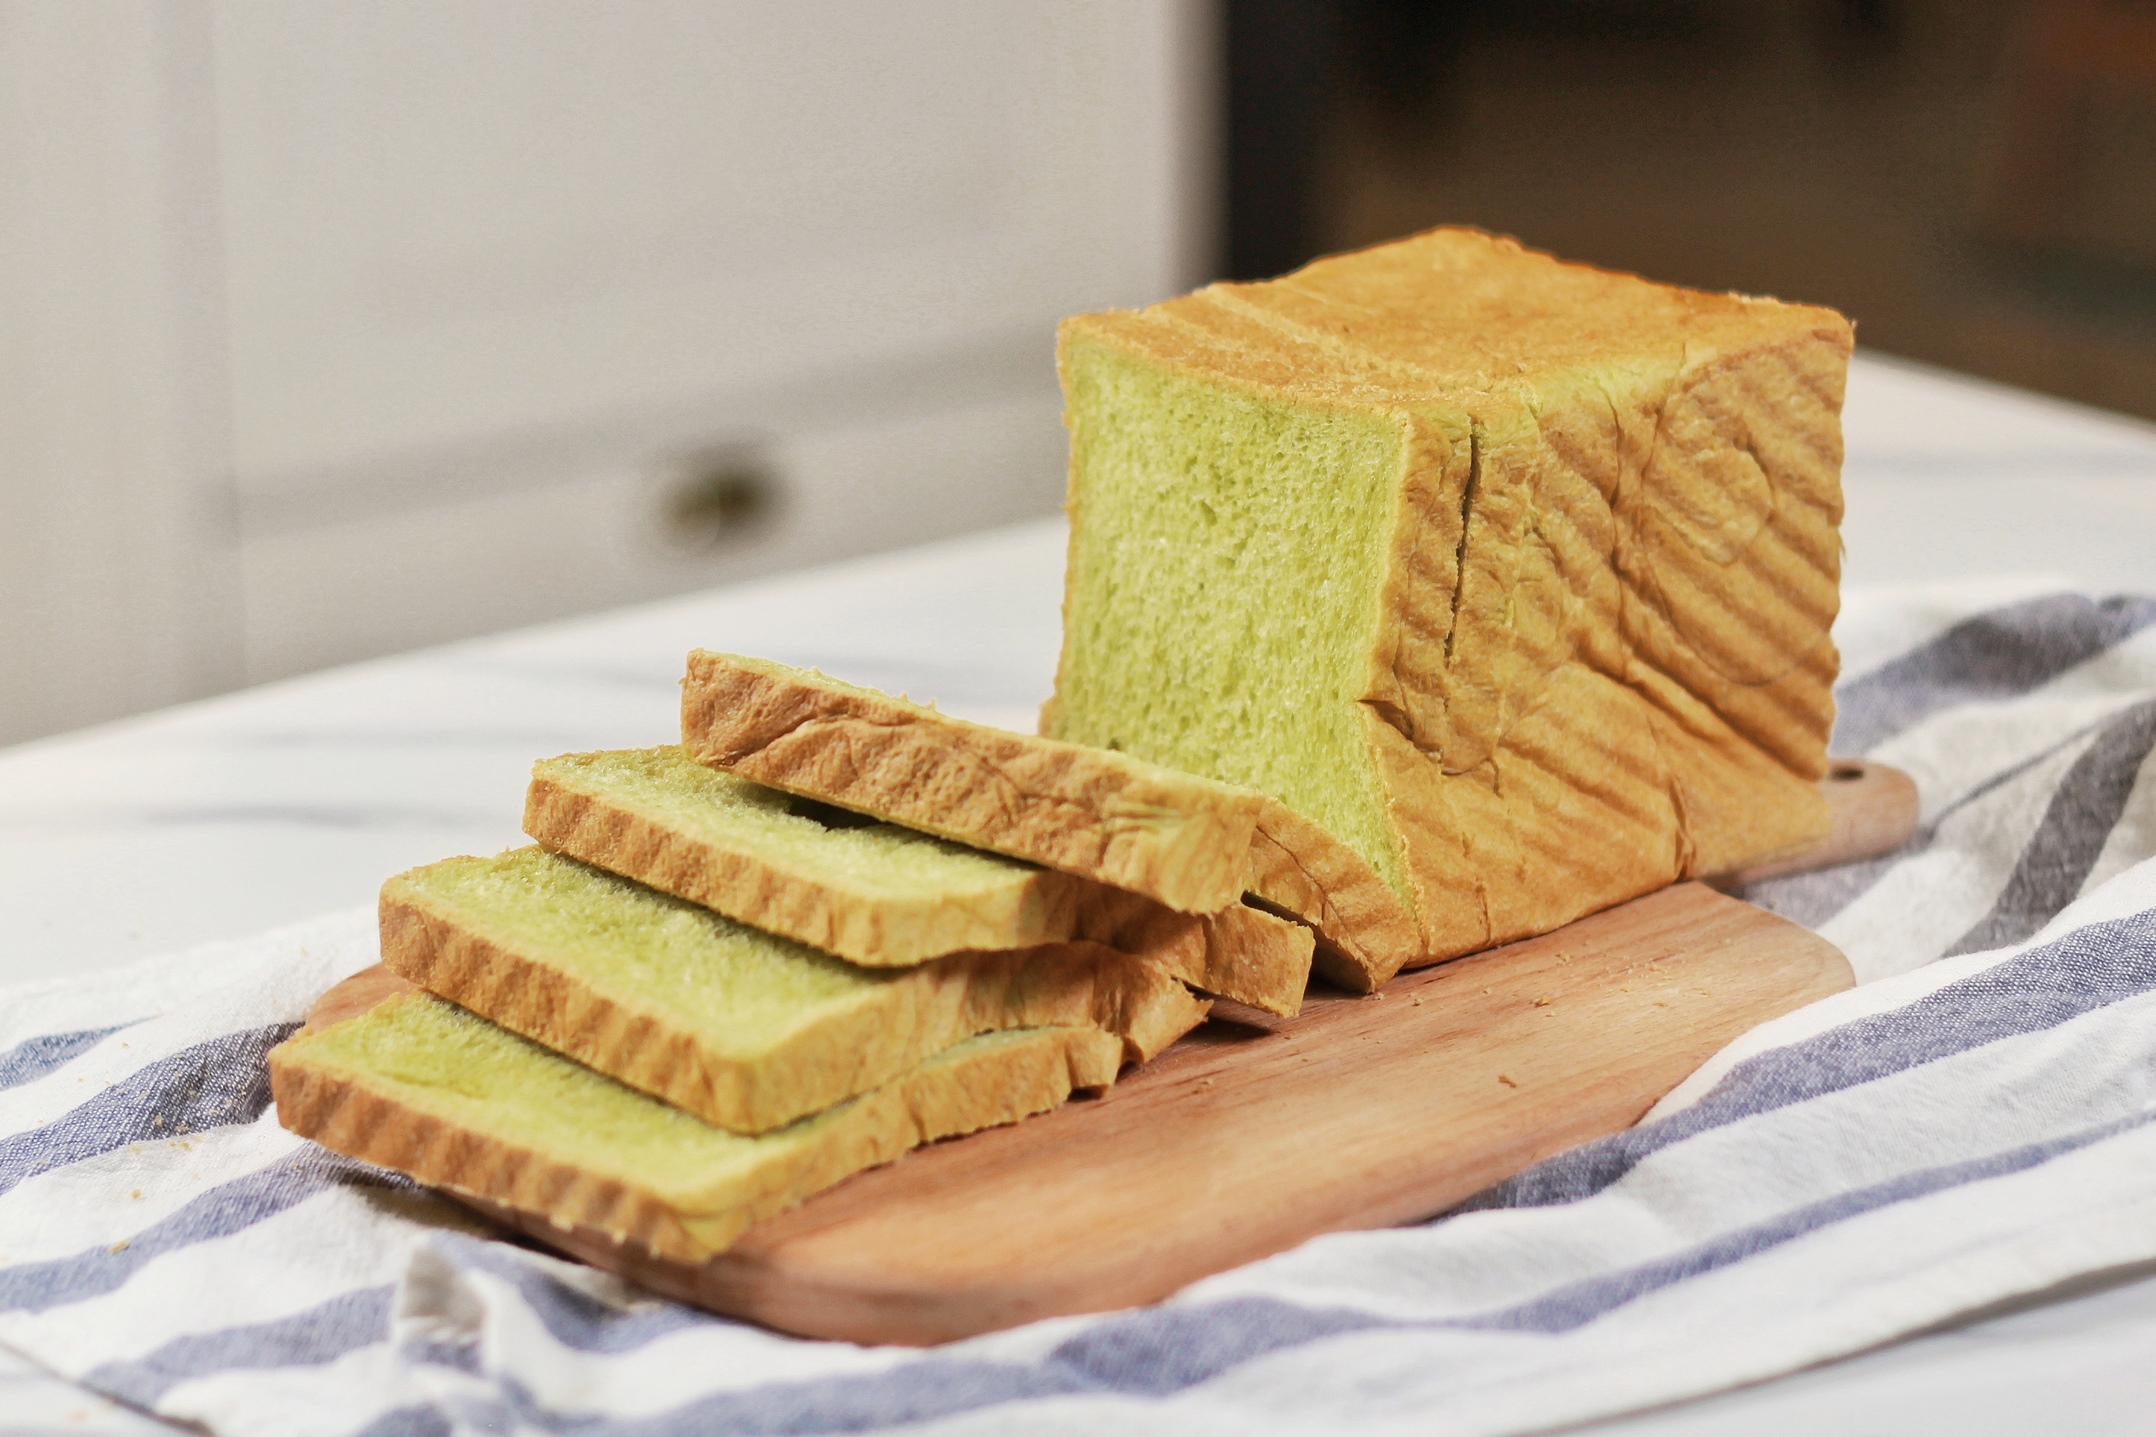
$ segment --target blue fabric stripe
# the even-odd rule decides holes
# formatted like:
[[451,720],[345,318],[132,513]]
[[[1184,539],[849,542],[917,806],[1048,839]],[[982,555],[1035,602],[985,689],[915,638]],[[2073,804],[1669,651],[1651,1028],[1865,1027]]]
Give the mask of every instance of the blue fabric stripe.
[[1902,1008],[1864,1018],[1740,1063],[1701,1101],[1668,1118],[1583,1145],[1493,1187],[1456,1210],[1543,1206],[1580,1201],[1610,1187],[1647,1157],[1706,1131],[1823,1095],[1838,1092],[1990,1043],[2056,1026],[2099,1008],[2156,989],[2156,909],[2126,918],[2083,928],[1944,987]]
[[2106,724],[2097,739],[2074,763],[2051,796],[2036,831],[2030,836],[1992,909],[1941,956],[1949,956],[2004,947],[2032,936],[2076,898],[2124,811],[2142,765],[2156,741],[2156,700],[2134,705]]
[[613,1306],[554,1278],[518,1257],[516,1249],[506,1244],[447,1233],[433,1240],[433,1247],[458,1269],[482,1271],[510,1285],[557,1343],[577,1351],[596,1354],[614,1354],[635,1350],[672,1332],[726,1321],[674,1303],[654,1298],[626,1308]]
[[207,1241],[230,1236],[282,1212],[333,1186],[348,1185],[418,1193],[411,1181],[318,1149],[311,1148],[208,1190],[159,1221],[131,1236],[119,1250],[100,1245],[60,1258],[0,1267],[0,1310],[39,1312],[117,1291],[136,1271],[159,1256]]
[[1838,689],[1833,751],[1861,755],[1936,713],[1959,705],[1999,701],[2031,690],[2120,643],[2156,621],[2156,598],[2114,596],[2095,603],[2080,595],[2063,594],[2042,597],[1990,611],[1961,622],[1933,640]]
[[353,1437],[454,1437],[454,1423],[433,1406],[420,1407],[415,1406],[396,1409],[377,1418],[357,1433]]
[[223,1371],[323,1365],[357,1349],[388,1340],[393,1287],[387,1285],[347,1292],[303,1312],[262,1323],[188,1335],[173,1339],[141,1358],[100,1366],[83,1377],[83,1385],[139,1407],[152,1407],[167,1391],[188,1381]]
[[105,1038],[131,1025],[121,1024],[100,1028],[36,1036],[23,1041],[0,1056],[0,1091],[23,1085],[45,1076],[96,1045]]
[[267,1051],[299,1026],[292,1023],[228,1033],[146,1065],[48,1125],[0,1139],[0,1194],[39,1173],[111,1151],[133,1142],[157,1141],[207,1128],[251,1122],[270,1105],[266,1058]]

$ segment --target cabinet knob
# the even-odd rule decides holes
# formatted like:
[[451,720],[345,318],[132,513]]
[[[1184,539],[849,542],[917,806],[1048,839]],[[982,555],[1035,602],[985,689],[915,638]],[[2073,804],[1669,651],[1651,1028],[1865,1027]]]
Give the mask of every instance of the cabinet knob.
[[677,479],[666,489],[661,505],[667,538],[683,549],[703,551],[732,545],[767,528],[782,506],[783,487],[771,463],[760,454],[731,450],[694,456],[680,466]]

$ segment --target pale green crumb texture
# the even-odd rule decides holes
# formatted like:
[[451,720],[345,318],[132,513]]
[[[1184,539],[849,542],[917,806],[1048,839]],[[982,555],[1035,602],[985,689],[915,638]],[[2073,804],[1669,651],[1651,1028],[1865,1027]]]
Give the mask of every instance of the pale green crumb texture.
[[1378,415],[1287,406],[1222,386],[1201,385],[1082,337],[1071,342],[1065,363],[1073,437],[1075,506],[1062,661],[1053,716],[1055,734],[1263,791],[1321,825],[1361,855],[1404,898],[1405,877],[1356,702],[1374,635],[1383,561],[1403,458],[1401,433]]
[[599,996],[689,1030],[716,1053],[746,1062],[782,1044],[794,1031],[848,1007],[874,1001],[880,988],[903,974],[863,968],[544,849],[530,846],[487,859],[451,859],[405,875],[403,880],[428,901],[513,952],[568,974]]
[[[752,1187],[759,1167],[789,1159],[834,1133],[859,1100],[840,1104],[773,1132],[753,1137],[733,1134],[623,1085],[430,995],[406,993],[356,1018],[294,1040],[288,1051],[293,1061],[347,1075],[371,1092],[557,1161],[635,1186],[691,1212],[704,1208],[718,1194]],[[1040,1030],[1020,1030],[971,1040],[931,1061],[942,1064],[974,1062],[1001,1047],[1037,1040]]]
[[875,822],[803,800],[695,762],[679,746],[570,755],[539,763],[534,772],[592,796],[636,810],[683,835],[723,849],[748,853],[775,869],[868,899],[889,901],[941,896],[967,900],[1022,888],[1039,872],[1032,864],[980,851],[887,822]]

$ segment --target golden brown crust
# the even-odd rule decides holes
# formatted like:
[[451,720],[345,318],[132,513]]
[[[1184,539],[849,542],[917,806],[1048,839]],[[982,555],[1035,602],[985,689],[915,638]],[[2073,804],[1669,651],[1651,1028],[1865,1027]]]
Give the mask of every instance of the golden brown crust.
[[1325,258],[1277,281],[1217,284],[1139,311],[1110,311],[1067,318],[1061,327],[1200,377],[1293,402],[1416,411],[1504,391],[1521,378],[1629,366],[1683,352],[1732,352],[1757,344],[1763,333],[1847,332],[1847,321],[1831,310],[1747,296],[1686,290],[1553,257],[1463,226],[1445,227],[1367,250]]
[[1205,954],[1199,974],[1186,980],[1199,990],[1292,1018],[1300,1009],[1316,951],[1316,935],[1310,927],[1245,904],[1238,904],[1204,919]]
[[1010,1122],[1060,1105],[1074,1089],[1100,1086],[1113,1076],[1116,1046],[1095,1030],[1051,1029],[963,1060],[949,1059],[910,1070],[859,1099],[826,1139],[772,1165],[707,1211],[684,1212],[656,1191],[552,1157],[545,1152],[426,1111],[350,1073],[312,1063],[285,1044],[269,1054],[270,1085],[282,1125],[337,1152],[406,1174],[422,1183],[538,1216],[561,1227],[587,1227],[677,1261],[698,1262],[722,1251],[751,1226],[864,1169],[884,1163],[925,1142]]
[[699,761],[762,783],[1150,896],[1181,912],[1215,913],[1238,900],[1260,801],[1249,792],[1101,750],[971,724],[914,704],[777,665],[699,650],[691,653],[683,695],[683,742]]
[[858,1094],[974,1034],[1024,1027],[1094,1027],[1118,1036],[1130,1060],[1143,1062],[1202,1021],[1210,1007],[1159,966],[1089,943],[1046,944],[1029,950],[959,954],[912,970],[880,988],[872,1001],[847,1006],[793,1031],[769,1051],[746,1058],[715,1050],[663,1004],[633,1005],[611,998],[540,951],[476,924],[396,878],[381,893],[382,961],[392,972],[508,1029],[724,1128],[749,1134],[768,1131]]

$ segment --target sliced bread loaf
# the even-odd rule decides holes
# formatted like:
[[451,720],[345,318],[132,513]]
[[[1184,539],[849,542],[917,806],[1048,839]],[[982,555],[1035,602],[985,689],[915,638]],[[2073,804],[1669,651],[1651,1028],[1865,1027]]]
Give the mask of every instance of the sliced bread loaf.
[[480,1015],[722,1127],[748,1133],[768,1131],[852,1097],[979,1033],[1023,1027],[1092,1026],[1117,1035],[1129,1057],[1141,1062],[1202,1021],[1208,1007],[1173,976],[1142,960],[1088,942],[959,954],[906,969],[864,969],[543,849],[529,847],[492,858],[453,858],[400,875],[384,885],[381,897],[382,956],[389,970]]
[[1107,1084],[1121,1059],[1121,1043],[1094,1028],[1028,1029],[970,1038],[851,1100],[763,1136],[744,1136],[709,1124],[429,995],[404,993],[353,1019],[290,1039],[269,1054],[272,1091],[283,1126],[332,1149],[406,1174],[425,1183],[569,1226],[589,1227],[673,1260],[696,1262],[722,1251],[752,1225],[863,1169],[888,1161],[920,1144],[1055,1108],[1075,1089]]
[[535,765],[523,822],[527,833],[552,849],[865,966],[909,966],[959,951],[1007,949],[1074,940],[1096,942],[1137,956],[1205,991],[1290,1016],[1299,1006],[1312,961],[1312,938],[1301,926],[1235,905],[1214,916],[1179,913],[1149,898],[808,800],[697,763],[678,747],[565,755]]
[[[1219,285],[1148,309],[1067,320],[1059,348],[1072,446],[1064,646],[1043,733],[1258,790],[1350,850],[1391,896],[1329,926],[1377,933],[1405,914],[1416,932],[1414,961],[1434,960],[1539,931],[1685,876],[1717,872],[1818,837],[1828,824],[1820,793],[1836,657],[1841,396],[1852,331],[1837,313],[1763,299],[1691,292],[1558,261],[1475,231],[1441,230],[1252,285]],[[1343,905],[1336,878],[1311,871],[1314,888]]]

